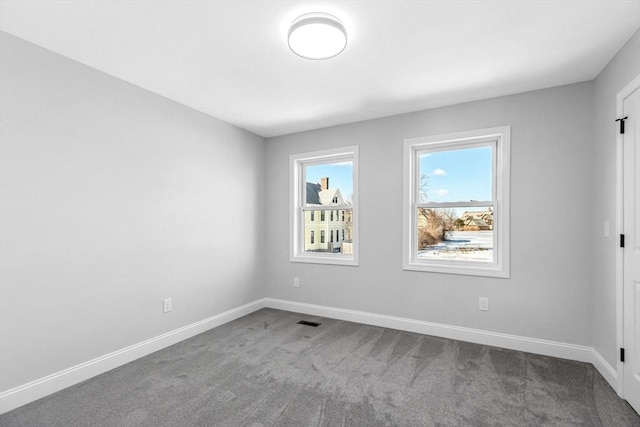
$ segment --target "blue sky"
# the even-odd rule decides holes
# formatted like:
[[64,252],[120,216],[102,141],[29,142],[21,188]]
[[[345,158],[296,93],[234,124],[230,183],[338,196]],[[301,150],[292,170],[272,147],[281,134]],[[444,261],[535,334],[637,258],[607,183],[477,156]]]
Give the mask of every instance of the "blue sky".
[[481,201],[487,201],[492,199],[492,147],[478,147],[458,150],[431,152],[420,156],[420,175],[427,175],[427,201],[436,202],[452,202],[476,200]]
[[[432,152],[420,156],[420,174],[428,175],[427,184],[427,201],[444,202],[462,202],[472,200],[481,200],[488,201],[492,199],[492,147],[478,147],[459,150]],[[329,164],[311,165],[306,167],[306,178],[308,182],[319,183],[321,178],[329,176],[329,188],[339,188],[344,198],[349,198],[353,193],[353,166],[351,162],[337,162]]]
[[306,167],[306,181],[313,183],[320,183],[321,178],[325,177],[329,177],[329,188],[338,188],[342,194],[343,198],[347,199],[351,197],[353,192],[353,166],[351,162],[336,162],[338,163],[315,165]]

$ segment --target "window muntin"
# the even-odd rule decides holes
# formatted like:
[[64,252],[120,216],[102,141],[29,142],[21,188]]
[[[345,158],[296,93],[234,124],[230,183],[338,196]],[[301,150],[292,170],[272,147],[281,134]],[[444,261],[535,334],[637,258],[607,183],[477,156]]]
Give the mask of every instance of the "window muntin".
[[509,127],[505,127],[440,136],[405,140],[405,205],[403,265],[405,269],[427,271],[508,277],[508,243]]
[[[357,203],[357,147],[349,147],[342,150],[335,150],[291,156],[292,183],[291,198],[292,202],[291,225],[291,261],[352,265],[357,265],[356,239],[357,235]],[[340,239],[340,229],[348,230],[346,238]],[[319,211],[321,215],[313,214],[313,221],[311,212]],[[313,242],[308,237],[313,233],[314,237]],[[317,234],[321,235],[319,239],[315,238]],[[327,240],[327,233],[331,234]]]

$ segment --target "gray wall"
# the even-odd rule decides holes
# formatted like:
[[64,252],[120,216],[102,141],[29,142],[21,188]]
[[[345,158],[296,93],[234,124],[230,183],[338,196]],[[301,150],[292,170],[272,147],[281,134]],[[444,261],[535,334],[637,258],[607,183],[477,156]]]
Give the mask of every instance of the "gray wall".
[[[594,104],[595,108],[593,169],[594,173],[594,203],[593,207],[594,217],[591,229],[598,230],[594,247],[596,266],[593,278],[593,300],[592,313],[593,331],[592,344],[615,369],[617,358],[616,327],[616,269],[615,260],[618,241],[616,235],[616,167],[617,123],[616,98],[618,93],[640,73],[640,30],[638,30],[594,81]],[[611,225],[611,237],[605,239],[602,232],[604,220],[609,220]]]
[[[590,211],[593,207],[592,180],[592,118],[593,84],[588,82],[566,86],[279,137],[267,140],[267,257],[266,294],[270,297],[370,312],[590,346],[591,308],[591,280],[593,259]],[[511,279],[501,279],[407,271],[402,270],[402,225],[403,139],[491,127],[512,125],[511,182]],[[360,148],[360,267],[347,267],[292,263],[288,261],[289,212],[288,211],[289,154],[357,144]],[[490,312],[478,311],[479,296],[490,297]],[[292,288],[293,276],[300,276],[301,288]]]
[[[615,230],[615,94],[640,72],[640,33],[636,34],[594,81],[274,138],[265,143],[261,138],[3,33],[0,37],[0,201],[2,209],[0,228],[0,392],[266,296],[593,346],[615,367],[615,238],[602,238],[602,222],[608,218]],[[503,125],[512,125],[511,279],[501,279],[402,271],[402,139]],[[360,148],[360,267],[347,267],[292,263],[288,261],[289,227],[289,154],[357,144]],[[174,312],[161,314],[161,299],[174,299]],[[490,312],[478,311],[478,296],[490,297]],[[292,288],[292,277],[301,277],[301,288]]]
[[[265,146],[264,139],[3,33],[0,38],[1,142],[1,198],[2,210],[0,260],[2,267],[0,281],[0,392],[261,298],[263,235],[260,211],[264,204],[263,190]],[[162,315],[162,298],[173,297],[174,312]]]

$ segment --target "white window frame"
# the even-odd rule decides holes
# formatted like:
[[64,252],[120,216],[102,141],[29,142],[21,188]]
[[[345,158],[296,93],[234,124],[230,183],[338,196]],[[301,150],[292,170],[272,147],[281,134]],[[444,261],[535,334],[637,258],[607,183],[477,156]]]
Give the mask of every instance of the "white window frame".
[[[355,266],[359,266],[358,233],[359,222],[358,217],[358,146],[349,146],[341,148],[304,153],[290,155],[290,262],[296,262]],[[352,210],[353,235],[352,240],[353,253],[349,254],[322,252],[304,252],[304,210],[324,211],[327,220],[326,211],[340,209]],[[311,208],[304,208],[306,185],[305,166],[338,162],[341,161],[351,161],[353,166],[353,193],[351,205],[330,205],[325,207],[315,206]]]
[[[510,253],[509,249],[510,211],[509,205],[510,191],[510,125],[492,128],[409,139],[404,139],[403,230],[403,269],[421,271],[506,278],[510,275],[509,263]],[[417,208],[423,206],[447,208],[460,203],[421,203],[419,199],[419,154],[428,151],[446,151],[451,149],[493,145],[493,196],[491,202],[465,202],[465,206],[492,206],[494,210],[493,228],[494,232],[494,263],[465,261],[424,259],[417,257]]]

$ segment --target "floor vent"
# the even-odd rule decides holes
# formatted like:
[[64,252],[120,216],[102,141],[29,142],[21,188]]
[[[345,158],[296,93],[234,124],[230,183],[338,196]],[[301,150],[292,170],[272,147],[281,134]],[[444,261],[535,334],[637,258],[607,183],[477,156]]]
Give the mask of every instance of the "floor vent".
[[319,323],[311,322],[302,320],[298,322],[298,324],[315,327],[317,327],[321,324]]

